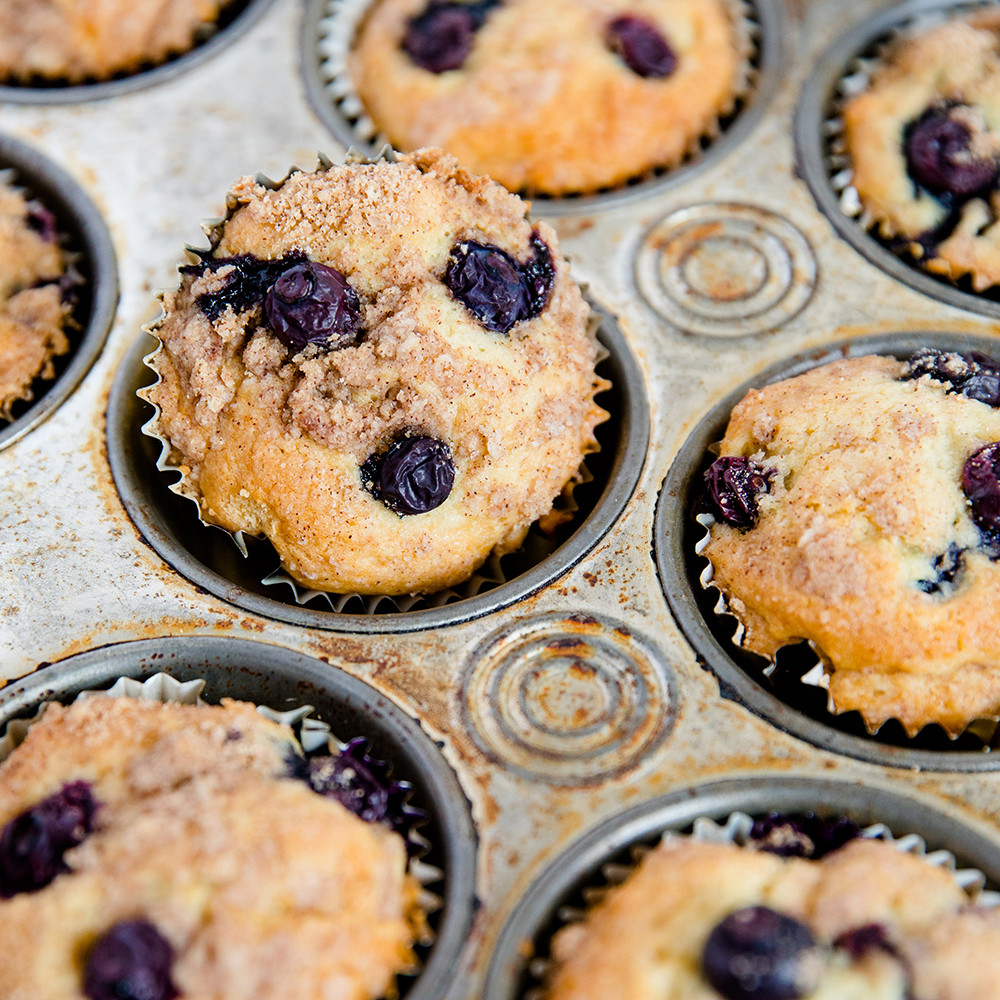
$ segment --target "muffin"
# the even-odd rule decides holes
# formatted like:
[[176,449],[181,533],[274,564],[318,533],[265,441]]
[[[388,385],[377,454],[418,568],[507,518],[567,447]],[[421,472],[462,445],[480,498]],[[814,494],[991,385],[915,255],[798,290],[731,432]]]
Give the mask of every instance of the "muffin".
[[547,225],[527,222],[524,203],[488,179],[470,175],[443,153],[428,149],[394,162],[357,163],[292,174],[274,189],[245,177],[231,192],[229,218],[211,233],[212,246],[182,271],[180,288],[164,297],[164,314],[153,331],[163,346],[148,362],[161,379],[142,394],[159,409],[147,430],[167,442],[169,462],[183,471],[178,490],[198,500],[204,521],[269,538],[291,577],[313,588],[345,593],[396,594],[435,591],[467,579],[491,552],[517,548],[531,523],[551,513],[554,499],[576,478],[583,456],[596,448],[593,427],[607,415],[593,401],[605,384],[595,374],[596,344],[588,328],[589,310]]
[[832,711],[859,710],[870,729],[897,718],[911,735],[930,722],[957,736],[972,720],[1000,715],[1000,643],[995,626],[1000,606],[1000,365],[980,354],[963,355],[927,349],[904,361],[878,355],[840,360],[750,392],[733,410],[717,459],[706,472],[706,503],[714,519],[703,553],[711,565],[713,582],[745,629],[742,646],[772,659],[782,645],[807,639],[825,665]]
[[340,803],[338,790],[328,778],[331,758],[305,758],[288,728],[266,720],[249,704],[227,701],[217,708],[98,696],[64,707],[52,704],[0,769],[0,923],[6,944],[0,955],[0,977],[7,1000],[110,1000],[122,997],[168,1000],[176,996],[268,1000],[285,992],[298,996],[372,1000],[392,990],[395,975],[412,966],[417,884],[408,873],[405,839],[383,822],[367,822]]
[[0,420],[10,419],[13,403],[33,398],[33,385],[36,379],[51,379],[54,374],[53,358],[67,352],[70,345],[64,331],[71,315],[63,291],[67,284],[67,262],[58,242],[55,218],[38,201],[28,201],[20,191],[0,179]]
[[[1000,913],[974,905],[949,872],[884,841],[856,837],[830,851],[812,849],[804,857],[799,846],[803,839],[792,823],[778,822],[765,841],[744,846],[671,836],[646,854],[624,882],[608,891],[581,923],[566,926],[553,938],[553,966],[544,1000],[669,1000],[774,998],[816,1000],[857,998],[942,1000],[995,993],[994,956],[1000,944]],[[789,833],[800,842],[782,841]]]
[[853,172],[853,183],[866,213],[881,234],[911,251],[931,271],[956,279],[968,274],[976,292],[1000,283],[1000,226],[996,221],[1000,203],[1000,9],[989,7],[910,37],[898,38],[877,62],[866,89],[848,101],[843,109],[843,137]]
[[119,73],[130,73],[189,49],[217,19],[225,0],[71,0],[10,0],[0,6],[0,79],[23,82],[38,78],[71,83],[107,79]]
[[376,129],[396,147],[442,146],[471,171],[485,173],[511,189],[549,195],[585,192],[619,184],[655,169],[672,167],[716,129],[719,118],[731,111],[745,76],[745,49],[737,23],[740,17],[725,0],[546,0],[464,0],[378,0],[360,27],[349,60],[349,76]]

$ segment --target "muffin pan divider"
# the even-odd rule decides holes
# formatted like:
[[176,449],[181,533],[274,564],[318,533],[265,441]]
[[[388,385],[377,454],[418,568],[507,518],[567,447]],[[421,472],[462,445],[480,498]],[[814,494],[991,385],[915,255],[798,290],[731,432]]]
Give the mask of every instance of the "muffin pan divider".
[[[42,422],[0,450],[0,681],[0,707],[21,703],[23,685],[44,687],[50,666],[77,654],[110,659],[131,639],[166,648],[171,637],[222,644],[246,639],[327,672],[366,683],[435,741],[470,805],[476,894],[471,923],[452,968],[436,985],[432,1000],[477,1000],[497,944],[510,945],[506,922],[552,861],[606,821],[663,800],[686,802],[693,786],[768,787],[828,781],[859,786],[876,804],[882,788],[949,823],[973,829],[978,842],[1000,851],[1000,768],[991,753],[882,756],[862,735],[860,747],[774,719],[742,691],[695,635],[696,605],[680,609],[675,592],[688,584],[675,522],[692,487],[681,469],[707,416],[743,383],[795,357],[817,358],[859,337],[947,335],[1000,344],[995,320],[929,295],[876,266],[842,238],[801,177],[792,133],[798,102],[822,54],[849,26],[837,0],[788,0],[781,15],[786,60],[754,122],[713,158],[664,185],[614,201],[547,215],[594,302],[616,320],[624,446],[593,488],[614,500],[598,530],[583,522],[586,544],[507,601],[489,598],[465,612],[436,607],[426,621],[314,612],[286,603],[280,611],[217,571],[215,583],[196,577],[193,565],[240,566],[241,555],[222,532],[185,539],[187,566],[170,543],[169,504],[144,477],[123,488],[122,468],[143,458],[135,424],[145,406],[132,396],[146,339],[140,330],[157,312],[153,289],[173,287],[184,244],[202,244],[198,221],[222,216],[227,187],[245,173],[282,177],[292,164],[311,170],[320,150],[336,162],[347,150],[308,103],[308,10],[294,0],[271,0],[244,32],[190,68],[138,91],[73,105],[0,102],[0,132],[39,152],[71,176],[104,220],[117,261],[120,298],[107,341],[74,391]],[[721,334],[691,332],[690,311],[727,318]],[[873,0],[850,5],[850,20],[860,23],[882,6]]]

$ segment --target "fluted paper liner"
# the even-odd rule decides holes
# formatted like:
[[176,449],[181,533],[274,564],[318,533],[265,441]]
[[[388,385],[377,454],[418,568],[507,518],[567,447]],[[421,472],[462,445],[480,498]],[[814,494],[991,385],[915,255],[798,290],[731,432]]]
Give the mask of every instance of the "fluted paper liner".
[[[583,443],[580,466],[553,502],[553,509],[529,527],[519,546],[495,549],[465,582],[435,593],[403,595],[368,595],[355,592],[338,593],[313,589],[297,581],[280,565],[259,581],[265,585],[288,589],[293,602],[303,605],[317,598],[324,600],[331,611],[341,613],[351,601],[361,602],[365,615],[375,615],[382,602],[388,602],[396,611],[403,612],[430,607],[440,607],[469,598],[507,582],[508,576],[502,563],[504,557],[514,552],[529,553],[532,565],[538,564],[552,554],[557,545],[545,532],[575,519],[580,508],[573,495],[579,486],[594,481],[585,458],[600,451],[600,443],[592,432],[590,440]],[[193,502],[200,524],[227,533],[245,558],[249,555],[244,531],[231,532],[202,518],[199,492],[188,479],[186,466],[178,463],[172,447],[160,424],[160,409],[150,397],[150,391],[162,380],[157,363],[163,348],[157,332],[165,316],[163,298],[168,290],[159,288],[156,293],[161,306],[160,315],[142,329],[158,340],[156,348],[143,358],[143,362],[157,377],[155,382],[138,390],[137,395],[154,408],[154,414],[140,429],[161,444],[156,466],[159,471],[179,474],[179,478],[166,488]],[[346,154],[345,165],[397,161],[397,152],[385,144],[375,157],[370,157],[353,147]],[[233,195],[227,195],[227,213],[225,217],[204,222],[201,226],[213,247],[221,237],[221,231],[238,205]],[[595,339],[603,318],[592,309],[588,321],[587,334],[596,347],[595,370],[610,353]],[[255,182],[275,191],[299,168],[292,167],[281,181],[258,174]],[[598,375],[594,397],[612,388],[612,383]],[[335,164],[321,152],[318,156],[317,170],[327,170]],[[198,256],[198,249],[187,245],[186,250],[194,259]],[[607,421],[611,415],[602,409],[605,415],[596,427]],[[581,284],[585,296],[588,288]]]
[[[357,92],[348,67],[349,58],[357,32],[375,0],[326,0],[324,15],[318,25],[317,49],[320,59],[319,71],[325,94],[354,143],[373,152],[388,143],[368,114]],[[632,185],[657,178],[680,166],[695,165],[707,147],[721,136],[726,128],[725,122],[751,99],[758,85],[761,27],[750,0],[724,0],[733,29],[733,37],[739,59],[739,68],[731,96],[704,133],[694,137],[677,161],[639,172],[626,183],[572,194],[549,195],[543,190],[525,190],[517,192],[524,197],[553,202],[620,190]]]

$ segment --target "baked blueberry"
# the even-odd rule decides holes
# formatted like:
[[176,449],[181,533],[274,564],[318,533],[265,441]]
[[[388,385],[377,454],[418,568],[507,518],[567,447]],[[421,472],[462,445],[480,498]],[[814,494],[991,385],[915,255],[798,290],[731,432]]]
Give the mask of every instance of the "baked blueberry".
[[631,71],[644,78],[665,78],[674,73],[678,57],[656,25],[642,17],[627,14],[615,18],[609,22],[606,31],[606,40],[610,49],[619,55]]
[[702,953],[702,966],[709,983],[728,1000],[796,1000],[809,994],[817,986],[822,969],[822,952],[808,927],[791,917],[764,906],[750,906],[727,915],[710,933]]
[[264,311],[272,331],[287,346],[299,350],[312,343],[331,349],[349,346],[356,342],[361,332],[360,300],[344,275],[334,268],[317,262],[300,261],[281,273],[264,295]]
[[200,295],[197,300],[199,307],[209,320],[214,322],[230,307],[236,314],[260,305],[266,291],[290,266],[305,260],[303,254],[292,254],[277,260],[264,260],[249,254],[217,258],[211,256],[212,251],[195,251],[202,258],[198,264],[182,266],[180,273],[200,277],[207,271],[214,272],[226,267],[230,269],[226,276],[224,286],[217,291]]
[[58,231],[57,221],[53,213],[38,201],[29,201],[27,205],[27,213],[26,217],[28,225],[47,242],[52,243],[56,242]]
[[408,22],[402,45],[404,51],[419,67],[436,74],[461,68],[471,50],[476,31],[481,27],[491,9],[499,4],[499,0],[481,0],[467,3],[433,0],[425,10]]
[[89,782],[77,781],[65,785],[62,789],[10,820],[0,833],[0,897],[7,898],[19,893],[32,892],[47,886],[59,875],[70,870],[64,860],[65,853],[82,842],[92,830],[96,806]]
[[361,466],[362,481],[370,492],[399,515],[412,515],[428,512],[441,505],[448,497],[454,484],[455,468],[450,449],[446,443],[428,436],[409,436],[399,439],[384,455],[373,455]]
[[751,459],[735,456],[725,456],[715,460],[705,473],[706,497],[710,510],[720,520],[737,528],[749,528],[755,526],[758,516],[758,494],[768,492],[773,471],[763,468]]
[[172,982],[173,951],[169,943],[149,921],[138,919],[117,923],[96,941],[87,958],[84,969],[83,992],[91,1000],[172,1000],[180,994]]
[[983,446],[967,459],[963,469],[962,486],[970,504],[972,517],[980,532],[983,545],[990,551],[993,558],[1000,558],[1000,441]]
[[773,812],[755,819],[750,836],[754,846],[759,850],[785,857],[793,856],[816,860],[838,849],[860,835],[860,829],[856,823],[843,816],[827,819],[810,812],[788,814]]
[[903,378],[909,380],[927,376],[947,386],[947,391],[961,394],[994,407],[1000,406],[1000,365],[993,359],[979,352],[962,353],[941,351],[930,347],[914,353],[909,359]]
[[945,552],[935,557],[932,563],[933,577],[917,581],[917,586],[926,593],[931,594],[949,591],[958,575],[964,567],[963,550],[953,542]]
[[995,158],[978,156],[972,150],[973,132],[965,117],[973,110],[961,104],[931,108],[907,126],[904,133],[904,153],[909,173],[916,183],[932,194],[964,198],[969,197],[991,185],[997,177],[998,167]]
[[496,246],[470,241],[459,243],[452,248],[444,280],[453,295],[491,331],[506,334],[518,322],[538,316],[548,303],[555,276],[548,247],[535,232],[531,237],[532,257],[522,265],[510,254]]

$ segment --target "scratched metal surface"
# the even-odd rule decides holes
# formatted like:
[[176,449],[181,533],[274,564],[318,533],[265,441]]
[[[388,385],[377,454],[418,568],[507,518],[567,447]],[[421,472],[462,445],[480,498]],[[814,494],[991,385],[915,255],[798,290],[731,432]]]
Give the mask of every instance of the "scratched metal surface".
[[171,285],[182,245],[202,242],[199,220],[220,216],[229,184],[245,172],[282,177],[290,165],[313,166],[319,149],[336,159],[346,152],[310,107],[300,67],[303,6],[294,0],[276,0],[248,31],[198,66],[145,90],[72,106],[0,105],[0,132],[25,141],[69,172],[103,214],[117,252],[120,302],[106,345],[82,383],[48,419],[0,451],[0,676],[6,681],[101,645],[172,636],[251,637],[318,658],[369,683],[415,717],[441,745],[470,800],[478,834],[476,890],[480,903],[447,998],[477,997],[505,920],[548,862],[603,820],[690,785],[745,776],[833,779],[921,798],[1000,846],[1000,773],[889,766],[823,749],[778,729],[721,693],[672,615],[653,554],[658,495],[675,457],[706,412],[752,375],[793,355],[846,337],[926,330],[989,338],[1000,331],[989,318],[940,302],[886,275],[839,237],[796,172],[792,125],[797,96],[823,48],[877,4],[820,0],[792,3],[785,20],[786,63],[762,118],[737,146],[677,183],[603,210],[553,217],[574,269],[598,303],[616,315],[650,402],[649,443],[638,484],[616,522],[576,564],[537,592],[478,617],[411,631],[312,627],[248,611],[193,585],[145,543],[126,513],[110,473],[103,422],[116,371],[156,312],[153,289]]

